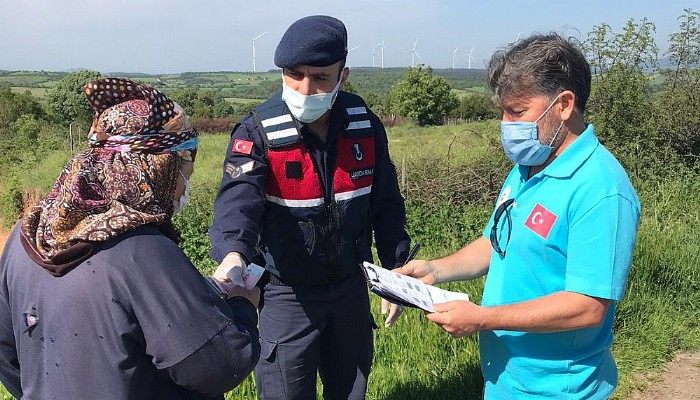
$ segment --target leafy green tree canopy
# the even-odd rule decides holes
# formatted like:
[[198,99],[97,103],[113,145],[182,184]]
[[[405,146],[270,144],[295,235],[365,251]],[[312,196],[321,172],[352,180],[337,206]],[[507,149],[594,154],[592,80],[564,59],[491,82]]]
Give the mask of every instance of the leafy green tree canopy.
[[604,23],[593,28],[583,46],[593,69],[593,84],[586,110],[588,118],[596,127],[596,133],[603,143],[630,169],[648,163],[641,155],[650,156],[654,147],[653,129],[648,125],[653,108],[648,77],[645,73],[645,69],[656,67],[658,50],[652,35],[655,30],[654,24],[645,18],[639,23],[629,20],[621,33],[613,33],[609,25]]
[[0,89],[0,131],[4,127],[9,126],[22,116],[27,115],[34,117],[36,119],[43,119],[45,116],[41,105],[37,99],[29,92],[21,93],[14,93],[8,88]]
[[458,107],[459,101],[457,97],[452,91],[452,87],[446,79],[440,76],[434,76],[429,66],[424,69],[420,64],[417,68],[408,68],[403,77],[390,92],[390,103],[392,110],[403,116],[409,117],[418,121],[419,125],[438,125],[442,124],[451,111]]
[[670,145],[674,152],[688,166],[700,166],[700,94],[698,90],[700,86],[700,13],[685,8],[683,15],[678,18],[680,31],[670,35],[668,55],[675,67],[664,72],[665,84],[665,90],[658,97],[657,115],[655,121],[659,124],[658,128],[660,140]]
[[471,120],[476,120],[495,119],[500,118],[500,113],[490,96],[486,94],[474,93],[468,93],[461,97],[459,107],[452,112],[452,116],[457,118]]
[[85,96],[82,91],[83,86],[91,80],[101,77],[99,72],[87,70],[74,72],[67,75],[57,83],[56,87],[47,93],[47,101],[49,109],[58,122],[64,124],[68,124],[73,121],[78,121],[87,125],[91,121],[93,113]]

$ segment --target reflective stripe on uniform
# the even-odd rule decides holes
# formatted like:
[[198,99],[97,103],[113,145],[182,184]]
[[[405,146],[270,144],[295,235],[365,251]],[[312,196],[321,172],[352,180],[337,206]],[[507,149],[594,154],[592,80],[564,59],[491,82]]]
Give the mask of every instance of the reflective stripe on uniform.
[[351,191],[340,193],[336,193],[334,197],[336,201],[341,201],[348,200],[362,196],[371,193],[372,185],[366,187]]
[[354,121],[349,123],[347,129],[348,130],[352,130],[370,128],[371,124],[369,120],[363,120],[361,121]]
[[298,134],[296,128],[290,128],[282,130],[271,132],[266,132],[267,137],[270,141],[279,139],[286,138],[299,135]]
[[292,122],[292,116],[288,114],[283,115],[266,119],[261,121],[261,123],[264,128],[289,122]]
[[346,109],[348,115],[367,114],[367,109],[364,107],[351,107]]
[[319,198],[303,200],[294,200],[284,199],[267,194],[266,195],[267,200],[276,204],[283,206],[292,208],[309,207],[320,206],[324,204],[324,198]]

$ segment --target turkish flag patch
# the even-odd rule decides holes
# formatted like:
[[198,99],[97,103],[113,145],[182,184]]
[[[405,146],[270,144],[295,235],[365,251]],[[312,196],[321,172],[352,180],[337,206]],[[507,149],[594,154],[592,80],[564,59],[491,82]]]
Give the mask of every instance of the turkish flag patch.
[[545,239],[547,238],[554,224],[558,217],[538,203],[535,206],[528,217],[525,225],[536,234]]
[[232,151],[238,153],[249,155],[250,155],[253,146],[253,142],[240,139],[235,139],[235,140],[232,146]]

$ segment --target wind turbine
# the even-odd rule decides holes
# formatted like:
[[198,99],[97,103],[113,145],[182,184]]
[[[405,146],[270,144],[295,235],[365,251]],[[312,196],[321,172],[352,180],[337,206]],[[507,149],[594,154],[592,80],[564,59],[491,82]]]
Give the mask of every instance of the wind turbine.
[[349,49],[348,50],[347,57],[348,61],[347,63],[349,68],[350,66],[349,59],[350,53],[354,50],[355,50],[360,47],[358,46],[354,46],[356,47],[353,47]]
[[452,69],[455,69],[455,63],[458,47],[456,47],[453,52],[452,57]]
[[471,69],[471,62],[472,60],[476,61],[475,60],[472,55],[474,48],[473,46],[472,48],[468,54],[468,68]]
[[241,32],[235,29],[234,30],[243,36],[251,40],[252,44],[252,49],[253,69],[254,74],[256,71],[256,56],[255,45],[255,41],[268,32],[267,30],[257,36],[253,38],[250,38],[246,36]]
[[384,40],[380,43],[376,45],[379,46],[381,46],[381,68],[384,69],[384,45],[385,41]]
[[376,45],[373,44],[372,47],[372,68],[376,67],[375,66],[375,49]]
[[418,38],[417,38],[411,50],[410,51],[412,54],[412,62],[411,67],[414,67],[415,65],[415,56],[417,56],[423,63],[423,59],[420,56],[415,49],[416,49]]

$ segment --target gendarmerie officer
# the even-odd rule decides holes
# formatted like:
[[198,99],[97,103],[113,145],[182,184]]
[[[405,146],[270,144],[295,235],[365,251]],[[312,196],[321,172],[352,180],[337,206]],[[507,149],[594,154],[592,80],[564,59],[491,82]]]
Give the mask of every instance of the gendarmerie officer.
[[[387,268],[399,267],[406,258],[410,240],[404,229],[405,210],[394,167],[389,157],[386,133],[380,121],[359,96],[340,91],[349,74],[345,64],[347,53],[347,34],[343,22],[328,16],[309,16],[294,22],[284,34],[275,52],[275,64],[282,69],[283,90],[256,108],[249,116],[234,127],[223,168],[223,176],[214,207],[214,217],[210,232],[212,255],[220,264],[214,276],[236,280],[248,261],[259,255],[269,274],[269,282],[264,286],[260,314],[262,356],[255,371],[258,392],[262,399],[284,398],[315,399],[317,371],[322,380],[324,399],[362,399],[365,395],[373,349],[372,330],[375,326],[370,313],[367,288],[358,264],[372,259],[371,247],[373,231],[380,263]],[[390,319],[400,312],[393,306]]]

